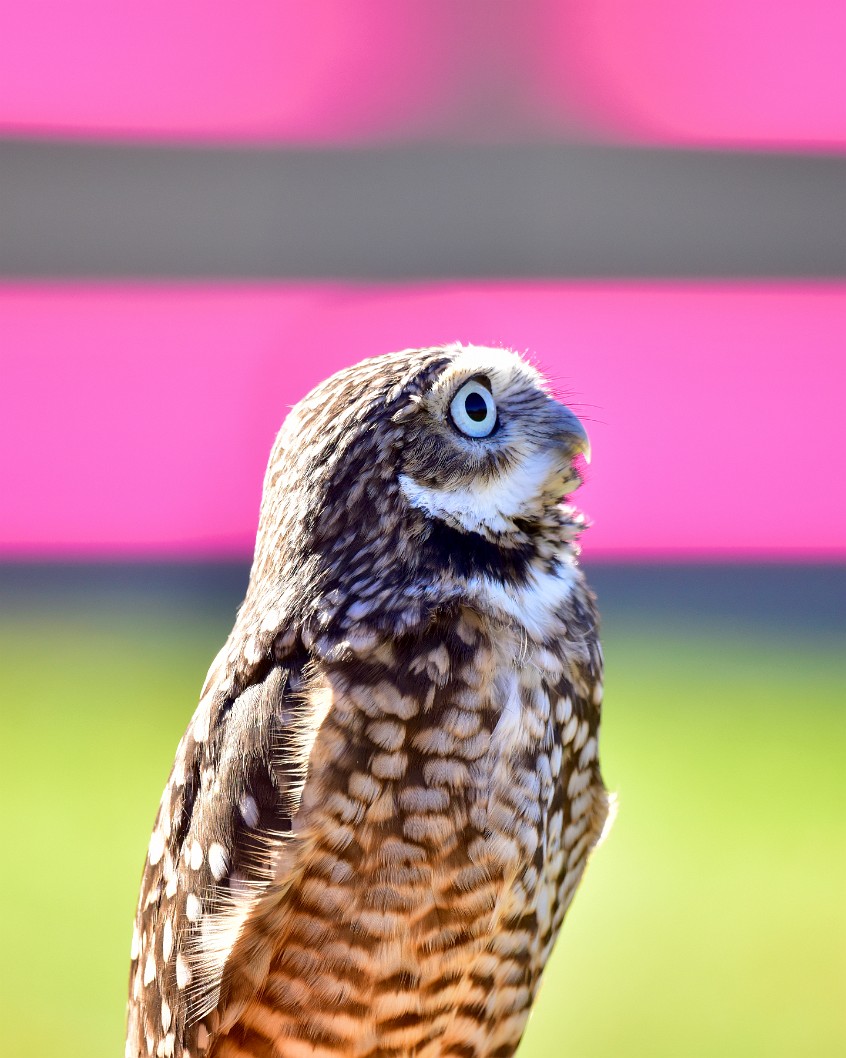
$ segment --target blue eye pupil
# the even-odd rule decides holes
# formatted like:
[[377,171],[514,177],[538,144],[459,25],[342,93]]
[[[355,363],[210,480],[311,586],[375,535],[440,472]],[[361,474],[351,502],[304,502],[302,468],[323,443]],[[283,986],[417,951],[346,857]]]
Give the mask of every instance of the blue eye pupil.
[[482,422],[486,417],[488,413],[487,405],[483,397],[479,393],[471,392],[465,399],[465,411],[469,418],[476,422]]

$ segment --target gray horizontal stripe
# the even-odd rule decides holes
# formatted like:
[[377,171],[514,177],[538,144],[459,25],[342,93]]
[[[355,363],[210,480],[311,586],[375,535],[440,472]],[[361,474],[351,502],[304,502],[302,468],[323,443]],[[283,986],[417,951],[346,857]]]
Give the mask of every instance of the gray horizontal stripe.
[[[817,635],[840,636],[846,635],[846,611],[841,603],[846,595],[846,566],[842,562],[791,564],[723,562],[675,563],[648,560],[635,563],[585,562],[588,579],[598,594],[604,630],[663,622],[694,635],[704,624],[720,628],[728,637],[756,630],[789,634],[803,639]],[[250,564],[247,558],[240,562],[35,562],[0,562],[0,611],[26,620],[48,611],[53,619],[81,612],[113,614],[125,608],[141,620],[171,615],[187,622],[201,618],[219,620],[222,637],[226,635],[246,590]]]
[[722,277],[839,276],[846,275],[846,158],[630,149],[592,146],[414,147],[337,151],[86,145],[0,140],[0,274],[6,277],[330,277],[398,280],[433,277]]

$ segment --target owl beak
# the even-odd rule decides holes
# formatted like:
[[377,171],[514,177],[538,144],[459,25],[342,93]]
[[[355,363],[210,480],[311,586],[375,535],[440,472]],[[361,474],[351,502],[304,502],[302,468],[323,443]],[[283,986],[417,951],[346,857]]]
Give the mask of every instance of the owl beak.
[[556,402],[555,406],[556,424],[555,435],[556,439],[565,449],[570,460],[581,454],[588,465],[591,461],[591,448],[589,439],[586,431],[580,420],[565,406]]

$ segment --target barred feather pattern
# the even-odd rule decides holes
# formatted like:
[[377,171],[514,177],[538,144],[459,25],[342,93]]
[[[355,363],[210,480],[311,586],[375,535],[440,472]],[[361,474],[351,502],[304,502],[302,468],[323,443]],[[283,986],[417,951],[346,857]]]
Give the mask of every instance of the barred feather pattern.
[[[504,533],[507,511],[496,509],[496,527],[461,524],[464,513],[452,504],[447,527],[431,510],[445,477],[466,488],[469,475],[443,451],[429,448],[441,468],[432,480],[397,444],[418,441],[439,385],[447,394],[484,359],[503,407],[537,412],[551,402],[532,371],[513,354],[446,347],[381,358],[327,384],[291,414],[270,463],[250,589],[230,639],[210,670],[199,706],[180,744],[148,850],[132,944],[127,1057],[331,1058],[489,1058],[514,1054],[567,908],[608,817],[609,801],[597,764],[603,669],[594,601],[576,564],[578,515],[557,503],[568,466],[542,482]],[[498,450],[471,468],[492,487],[522,459],[528,468],[551,429],[535,415]],[[364,423],[374,407],[387,429],[350,431],[351,385]],[[408,505],[398,470],[428,489],[425,512]],[[358,490],[355,510],[326,503],[327,485],[347,495]],[[367,491],[378,501],[374,518],[360,516]]]

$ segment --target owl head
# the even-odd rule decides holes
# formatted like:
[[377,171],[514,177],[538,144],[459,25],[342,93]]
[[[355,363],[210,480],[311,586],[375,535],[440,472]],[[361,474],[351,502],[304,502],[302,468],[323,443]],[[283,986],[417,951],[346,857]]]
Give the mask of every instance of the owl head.
[[374,357],[332,376],[292,409],[279,435],[267,471],[251,589],[273,599],[273,606],[300,621],[315,618],[327,625],[366,620],[408,624],[483,576],[494,582],[519,584],[533,569],[561,558],[580,527],[579,516],[561,501],[580,484],[580,461],[589,458],[588,436],[575,414],[553,398],[541,374],[510,350],[453,344]]

